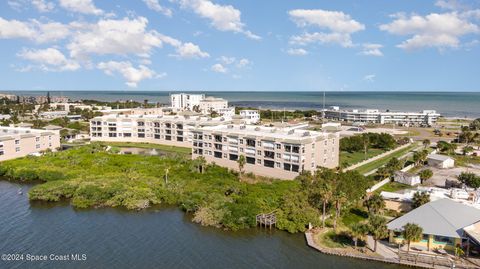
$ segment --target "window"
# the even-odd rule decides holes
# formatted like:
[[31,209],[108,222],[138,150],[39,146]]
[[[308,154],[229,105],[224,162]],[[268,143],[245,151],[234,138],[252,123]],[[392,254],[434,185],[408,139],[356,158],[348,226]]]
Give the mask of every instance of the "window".
[[281,149],[281,144],[276,144],[276,149]]
[[145,138],[145,133],[138,133],[138,137],[141,138]]
[[214,153],[214,157],[217,158],[222,158],[222,153],[221,152],[215,151]]
[[281,167],[281,163],[280,162],[276,162],[276,168],[280,168]]
[[15,145],[16,145],[20,144],[20,140],[15,140]]
[[177,141],[182,142],[183,142],[183,137],[177,137]]
[[297,165],[292,165],[292,171],[294,172],[298,172],[299,170],[299,166]]
[[130,133],[123,133],[123,136],[126,137],[130,137],[133,135]]
[[298,147],[300,146],[293,146],[292,148],[292,152],[295,153],[299,153],[300,148]]
[[172,140],[171,136],[167,135],[166,137],[165,135],[165,140],[170,140],[168,141]]
[[41,141],[40,140],[40,137],[36,137],[35,140],[37,142]]
[[242,144],[243,144],[243,139],[239,139],[239,143]]
[[145,122],[138,122],[138,126],[145,126]]
[[274,161],[268,160],[264,160],[264,165],[265,167],[269,167],[273,168],[275,163]]
[[290,171],[291,169],[291,165],[287,163],[284,163],[283,167],[284,165],[284,170]]
[[16,147],[15,150],[16,152],[20,152],[20,147]]
[[254,147],[255,147],[255,140],[251,139],[246,139],[246,142],[247,146]]
[[40,148],[40,144],[36,144],[36,149],[39,149]]
[[272,151],[264,151],[264,156],[265,158],[274,159],[275,153]]
[[238,155],[234,154],[229,154],[229,160],[233,161],[237,161],[238,159]]
[[4,151],[2,149],[0,152],[0,155],[4,155]]
[[257,159],[257,164],[261,164],[261,159]]
[[285,151],[287,152],[291,152],[291,146],[289,145],[285,145]]
[[246,157],[246,163],[251,164],[255,164],[255,158],[251,157]]
[[222,145],[220,144],[214,144],[216,150],[222,150]]
[[260,151],[259,149],[257,152],[258,155],[261,155],[262,153],[261,149]]
[[154,139],[160,139],[160,135],[159,134],[155,134],[154,137]]
[[220,135],[216,135],[214,136],[215,142],[222,142],[222,137]]

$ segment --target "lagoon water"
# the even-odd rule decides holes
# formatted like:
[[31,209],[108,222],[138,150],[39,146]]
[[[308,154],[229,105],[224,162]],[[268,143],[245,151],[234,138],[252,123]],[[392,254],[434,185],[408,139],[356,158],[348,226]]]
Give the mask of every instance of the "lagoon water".
[[[407,111],[436,110],[445,116],[454,117],[467,117],[476,118],[480,117],[480,92],[363,92],[331,92],[326,92],[325,107],[334,106],[339,106],[344,109],[358,108],[363,109],[367,108],[396,111]],[[237,106],[247,106],[278,109],[308,109],[319,110],[323,108],[323,92],[311,92],[291,91],[269,92],[256,91],[252,92],[207,92],[204,94],[226,98],[231,104]],[[169,92],[158,91],[50,91],[51,95],[60,95],[67,96],[74,100],[91,99],[107,101],[126,100],[134,100],[142,102],[146,99],[152,102],[169,103]],[[46,95],[44,91],[20,91],[12,93],[20,95]]]
[[[235,232],[228,232],[213,228],[205,228],[191,222],[187,215],[175,208],[159,208],[136,212],[113,209],[74,210],[68,203],[30,203],[27,196],[28,186],[0,180],[0,254],[22,254],[45,255],[86,254],[86,261],[26,261],[26,255],[23,261],[0,261],[0,268],[113,268],[117,269],[130,268],[340,268],[344,269],[381,268],[405,268],[394,265],[323,255],[307,247],[302,234],[289,234],[285,232],[257,229]],[[19,187],[23,189],[24,195],[18,195]]]

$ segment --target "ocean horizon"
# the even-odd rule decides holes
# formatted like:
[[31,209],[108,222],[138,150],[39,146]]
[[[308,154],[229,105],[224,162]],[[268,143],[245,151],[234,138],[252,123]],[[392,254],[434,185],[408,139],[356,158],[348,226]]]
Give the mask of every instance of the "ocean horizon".
[[[338,106],[342,109],[375,109],[395,111],[409,111],[435,110],[444,116],[451,117],[457,117],[480,118],[480,92],[432,92],[428,91],[422,92],[394,91],[325,91],[325,108],[332,106]],[[192,93],[203,93],[209,96],[221,97],[227,99],[231,105],[236,106],[250,107],[268,109],[280,109],[321,110],[323,106],[323,91],[279,91],[275,92],[269,91],[132,91],[49,91],[52,96],[67,96],[73,100],[91,99],[103,101],[133,100],[142,102],[146,100],[156,103],[169,104],[169,93],[187,92]],[[47,91],[4,91],[1,93],[11,93],[19,95],[45,95]]]

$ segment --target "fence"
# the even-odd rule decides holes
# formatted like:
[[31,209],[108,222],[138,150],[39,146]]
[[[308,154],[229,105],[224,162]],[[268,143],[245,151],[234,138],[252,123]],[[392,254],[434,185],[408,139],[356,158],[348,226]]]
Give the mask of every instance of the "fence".
[[357,168],[363,165],[376,160],[380,159],[393,153],[402,149],[406,148],[412,144],[410,143],[403,145],[391,150],[378,155],[363,161],[350,166],[344,169],[346,171],[352,170]]

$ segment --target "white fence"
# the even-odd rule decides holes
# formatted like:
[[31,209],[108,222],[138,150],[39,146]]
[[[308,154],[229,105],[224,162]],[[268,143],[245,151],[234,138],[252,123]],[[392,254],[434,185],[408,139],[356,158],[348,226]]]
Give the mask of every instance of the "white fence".
[[367,189],[367,193],[370,193],[378,189],[386,184],[390,182],[390,177],[388,177],[386,178],[373,186],[371,188]]

